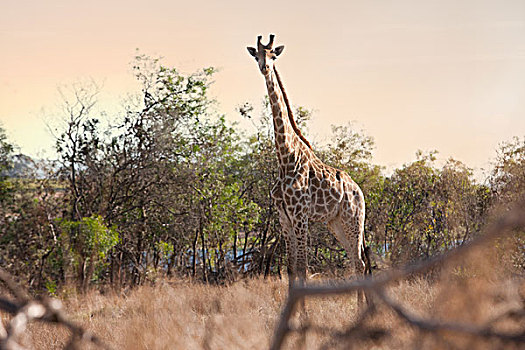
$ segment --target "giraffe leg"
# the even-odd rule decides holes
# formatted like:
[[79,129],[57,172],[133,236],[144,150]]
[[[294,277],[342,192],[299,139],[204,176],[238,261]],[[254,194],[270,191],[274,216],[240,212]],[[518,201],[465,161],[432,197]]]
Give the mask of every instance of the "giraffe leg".
[[297,240],[295,236],[291,227],[283,227],[283,236],[285,240],[285,244],[287,261],[287,267],[288,279],[289,291],[297,280]]
[[[307,249],[308,237],[308,218],[306,214],[296,219],[294,223],[294,235],[297,240],[297,270],[298,284],[301,286],[305,285],[308,267],[308,253]],[[302,349],[306,348],[307,340],[307,336],[306,329],[308,321],[308,315],[305,298],[304,297],[298,302],[299,314],[299,323],[302,330],[300,334],[300,338],[297,346]]]
[[288,215],[283,207],[283,202],[275,198],[276,204],[277,209],[278,207],[279,219],[282,229],[282,233],[285,243],[285,251],[287,259],[287,269],[289,289],[291,288],[297,277],[297,240],[295,236],[293,231],[293,227]]
[[287,270],[289,289],[290,290],[296,278],[296,265],[297,243],[296,239],[293,235],[293,227],[289,216],[286,211],[281,185],[282,187],[282,181],[278,178],[271,191],[271,196],[279,216],[279,221],[281,225],[282,233],[285,243],[285,255],[287,259],[287,265],[286,263]]
[[[357,278],[362,278],[364,271],[364,264],[361,258],[359,239],[360,235],[358,222],[356,221],[355,217],[350,216],[348,217],[338,217],[328,223],[328,228],[343,246],[345,248],[349,262],[351,276],[355,276]],[[356,294],[358,307],[361,308],[364,303],[363,300],[363,292],[359,290]]]
[[[308,253],[307,249],[308,237],[308,219],[305,214],[305,216],[298,219],[294,224],[294,235],[297,241],[297,274],[298,282],[302,287],[306,282],[308,267]],[[306,316],[305,300],[304,302],[304,298],[301,302],[303,310]]]
[[300,281],[303,284],[306,280],[308,265],[307,245],[308,241],[308,219],[305,214],[304,217],[297,219],[294,225],[294,234],[297,239],[297,274]]
[[[354,215],[348,216],[343,222],[344,231],[347,236],[347,240],[351,242],[352,252],[347,252],[353,263],[353,272],[357,278],[368,278],[367,267],[364,243],[364,217],[357,213]],[[369,298],[363,290],[357,292],[357,299],[358,307],[362,309]]]

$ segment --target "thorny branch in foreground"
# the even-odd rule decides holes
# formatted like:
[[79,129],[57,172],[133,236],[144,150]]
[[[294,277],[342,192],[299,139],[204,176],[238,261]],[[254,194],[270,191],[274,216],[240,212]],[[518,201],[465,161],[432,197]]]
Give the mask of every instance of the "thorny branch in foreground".
[[[495,338],[507,343],[525,344],[525,331],[510,334],[494,331],[491,327],[491,321],[485,328],[466,324],[448,323],[430,319],[426,320],[413,315],[386,294],[384,288],[392,282],[408,277],[413,274],[425,272],[437,266],[462,256],[476,248],[512,230],[519,229],[525,229],[525,200],[521,200],[507,213],[487,227],[479,237],[459,247],[439,256],[394,270],[371,279],[362,279],[345,282],[335,282],[307,285],[294,285],[290,291],[286,302],[275,330],[270,349],[275,350],[280,349],[287,335],[294,331],[299,331],[290,326],[290,322],[297,304],[306,297],[348,294],[360,290],[371,293],[376,296],[378,300],[410,325],[422,331],[429,332],[438,332],[445,331],[454,333],[465,334],[481,338]],[[361,317],[358,321],[343,334],[333,333],[336,337],[349,336],[361,326],[365,317]],[[364,312],[365,316],[375,312],[375,307],[372,303]],[[521,311],[507,313],[511,316],[524,316]],[[306,325],[300,328],[301,330],[305,327],[314,331],[319,330],[315,327]]]
[[103,349],[111,349],[97,337],[88,331],[68,320],[63,311],[61,302],[59,300],[46,298],[38,299],[30,299],[28,295],[11,277],[11,276],[0,267],[0,281],[4,282],[8,289],[13,295],[16,300],[12,301],[0,296],[0,310],[13,315],[6,328],[0,321],[0,350],[17,350],[26,349],[19,342],[19,338],[24,332],[28,323],[33,320],[37,320],[64,326],[70,330],[71,334],[69,341],[63,349],[77,349],[83,340],[89,342]]

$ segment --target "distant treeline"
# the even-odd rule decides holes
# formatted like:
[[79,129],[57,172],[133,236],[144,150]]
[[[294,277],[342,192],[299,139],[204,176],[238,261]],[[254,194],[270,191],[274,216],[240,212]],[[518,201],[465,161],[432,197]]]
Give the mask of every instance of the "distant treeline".
[[[187,76],[149,57],[137,56],[133,69],[142,89],[140,95],[129,98],[122,115],[109,116],[96,114],[98,88],[93,84],[72,87],[63,93],[63,108],[56,119],[62,122],[55,130],[57,161],[37,161],[16,154],[4,131],[0,130],[0,265],[28,284],[36,292],[57,292],[64,286],[77,286],[81,291],[93,286],[120,288],[141,284],[166,276],[186,276],[210,282],[221,282],[253,274],[280,274],[286,260],[278,219],[269,194],[277,174],[272,121],[267,104],[261,116],[254,116],[250,104],[239,108],[239,113],[254,122],[254,133],[248,135],[216,113],[207,92],[215,69],[207,68]],[[482,184],[474,180],[471,169],[452,158],[442,167],[436,166],[435,152],[417,154],[417,160],[401,167],[386,175],[381,167],[372,163],[373,139],[350,125],[334,126],[328,145],[314,145],[316,153],[327,163],[347,171],[361,187],[366,197],[366,241],[378,257],[394,266],[436,254],[466,242],[477,234],[493,212],[504,209],[525,193],[525,139],[516,138],[501,145],[489,176]],[[345,252],[324,226],[315,224],[310,228],[309,255],[310,272],[344,274]],[[514,249],[504,253],[509,268],[525,268],[525,235],[516,232]],[[298,124],[305,130],[312,112],[304,108],[296,108]]]

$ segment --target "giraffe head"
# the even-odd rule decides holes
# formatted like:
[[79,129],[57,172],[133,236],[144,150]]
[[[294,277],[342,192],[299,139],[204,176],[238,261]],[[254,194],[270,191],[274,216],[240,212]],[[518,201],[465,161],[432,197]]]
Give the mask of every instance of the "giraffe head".
[[281,54],[284,49],[284,46],[279,46],[274,49],[273,48],[274,35],[271,33],[269,42],[266,46],[261,43],[262,36],[258,36],[257,45],[257,49],[251,47],[247,47],[248,52],[253,56],[258,63],[261,73],[266,76],[270,73],[273,68],[273,61]]

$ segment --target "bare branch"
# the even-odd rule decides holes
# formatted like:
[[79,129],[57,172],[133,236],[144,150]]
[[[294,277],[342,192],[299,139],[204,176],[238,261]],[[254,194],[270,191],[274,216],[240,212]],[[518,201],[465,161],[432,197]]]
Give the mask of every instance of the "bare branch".
[[380,289],[375,290],[376,295],[399,316],[411,325],[416,327],[423,331],[434,332],[446,331],[456,333],[461,333],[483,338],[496,338],[506,342],[525,343],[525,332],[512,334],[503,333],[494,331],[489,327],[482,328],[465,324],[453,323],[449,323],[428,319],[430,320],[425,320],[412,314],[388,296],[385,292]]
[[33,320],[37,320],[45,322],[58,324],[64,326],[70,330],[71,334],[69,341],[65,348],[75,348],[75,345],[83,341],[87,341],[103,349],[111,349],[104,342],[90,332],[68,320],[63,311],[62,305],[60,301],[55,299],[47,299],[38,300],[29,298],[27,293],[15,283],[9,274],[0,268],[0,279],[7,285],[9,289],[15,296],[17,300],[13,302],[0,297],[0,310],[13,315],[6,328],[0,323],[0,349],[12,350],[25,349],[16,341],[24,332],[28,323]]

